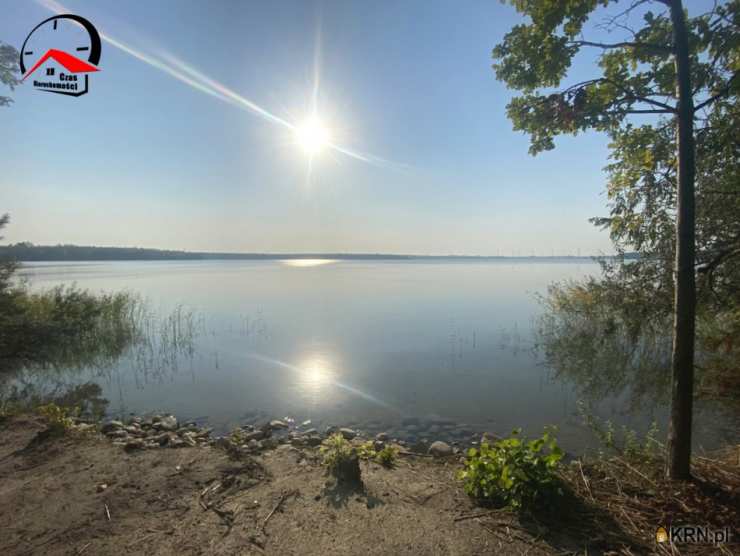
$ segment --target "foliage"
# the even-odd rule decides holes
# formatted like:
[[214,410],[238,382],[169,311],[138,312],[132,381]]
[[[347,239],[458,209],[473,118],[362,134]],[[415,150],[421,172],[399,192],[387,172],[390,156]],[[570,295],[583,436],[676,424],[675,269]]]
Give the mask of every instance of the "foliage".
[[69,408],[60,406],[53,402],[48,404],[37,407],[38,413],[47,420],[48,428],[52,435],[57,436],[63,435],[71,429],[73,425],[72,417],[77,416],[79,412],[79,408]]
[[508,506],[517,509],[530,509],[541,505],[561,492],[556,472],[564,454],[549,431],[545,431],[542,437],[529,441],[519,437],[520,430],[515,430],[510,438],[503,439],[491,444],[485,442],[477,449],[472,447],[468,452],[463,469],[459,474],[459,478],[464,481],[464,488],[467,494],[482,502]]
[[609,420],[602,420],[590,413],[584,403],[579,403],[579,411],[585,424],[597,438],[605,449],[636,463],[648,463],[659,457],[663,447],[662,443],[658,440],[659,430],[657,423],[653,421],[648,429],[642,437],[634,430],[630,429],[623,425],[619,432],[615,429],[614,424]]
[[322,465],[326,466],[328,472],[335,475],[348,460],[355,455],[357,455],[357,451],[348,440],[346,440],[339,432],[331,435],[323,441],[320,450],[323,457]]
[[[19,52],[13,47],[7,44],[0,42],[0,83],[7,86],[13,91],[15,87],[21,83],[20,77],[19,56]],[[9,105],[13,100],[9,97],[0,95],[0,107]]]
[[394,467],[397,459],[398,454],[398,450],[392,446],[386,445],[380,450],[376,451],[374,460],[384,467],[389,468]]
[[361,460],[370,461],[374,461],[387,468],[391,468],[394,467],[398,453],[397,449],[389,445],[385,445],[380,450],[376,450],[373,441],[368,441],[358,446],[357,451],[358,455]]
[[[615,0],[566,0],[561,2],[513,0],[516,9],[531,18],[531,23],[515,26],[493,52],[497,77],[524,94],[513,99],[506,109],[515,129],[530,134],[532,154],[554,148],[554,138],[561,134],[575,134],[592,129],[609,134],[612,161],[607,167],[610,216],[591,219],[595,225],[608,229],[618,251],[637,250],[642,256],[634,263],[619,262],[604,270],[611,282],[622,282],[632,289],[658,314],[670,313],[672,301],[677,164],[674,125],[677,110],[672,25],[665,3],[652,0],[639,1],[597,26],[610,33],[622,35],[623,40],[601,43],[582,39],[588,19]],[[736,2],[718,3],[706,13],[687,18],[696,124],[696,242],[698,267],[705,272],[700,301],[717,309],[728,301],[736,304],[740,287],[740,163],[737,151],[737,131],[740,127],[740,110],[738,106],[740,59],[740,4]],[[557,90],[575,58],[583,49],[596,50],[600,75]],[[637,17],[643,19],[641,28],[632,28]]]
[[[555,137],[597,130],[609,136],[610,161],[606,168],[609,215],[592,218],[591,223],[608,231],[619,257],[602,261],[602,278],[552,287],[545,302],[547,313],[540,327],[546,360],[560,373],[576,378],[588,393],[610,394],[629,384],[638,393],[651,381],[660,398],[668,394],[668,374],[674,298],[677,170],[676,125],[678,109],[673,28],[668,1],[636,0],[615,11],[616,0],[510,0],[517,10],[529,19],[513,28],[493,50],[495,75],[519,93],[506,108],[515,129],[530,135],[532,155],[555,148]],[[740,302],[740,157],[738,153],[740,73],[740,2],[718,0],[706,13],[697,13],[695,4],[684,2],[689,8],[687,26],[694,113],[696,226],[697,316],[696,362],[700,392],[727,400],[737,399],[740,388],[740,327],[736,321]],[[576,57],[595,53],[597,65],[591,78],[563,85]],[[587,39],[594,30],[609,34],[608,42]],[[626,258],[627,252],[636,252],[637,258]]]

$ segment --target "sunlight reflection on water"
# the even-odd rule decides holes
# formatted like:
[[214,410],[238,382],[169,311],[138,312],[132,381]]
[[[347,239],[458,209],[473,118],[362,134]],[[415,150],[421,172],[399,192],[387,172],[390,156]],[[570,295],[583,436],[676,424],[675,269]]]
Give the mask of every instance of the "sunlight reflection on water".
[[279,261],[284,265],[292,267],[310,267],[321,266],[337,262],[336,260],[330,259],[288,259]]

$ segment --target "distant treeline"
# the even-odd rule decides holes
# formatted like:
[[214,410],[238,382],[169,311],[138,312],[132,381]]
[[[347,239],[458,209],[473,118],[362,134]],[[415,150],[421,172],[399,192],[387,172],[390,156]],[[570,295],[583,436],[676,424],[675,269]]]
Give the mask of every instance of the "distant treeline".
[[[281,254],[253,253],[228,253],[196,252],[120,247],[103,247],[70,245],[38,246],[25,242],[0,247],[0,259],[10,259],[18,261],[79,261],[134,260],[264,260],[287,259],[318,259],[357,260],[385,260],[448,259],[463,260],[532,259],[588,259],[592,257],[560,256],[545,257],[525,256],[508,257],[502,256],[462,256],[458,255],[436,256],[381,254],[326,253]],[[636,258],[631,254],[627,254],[627,258]]]

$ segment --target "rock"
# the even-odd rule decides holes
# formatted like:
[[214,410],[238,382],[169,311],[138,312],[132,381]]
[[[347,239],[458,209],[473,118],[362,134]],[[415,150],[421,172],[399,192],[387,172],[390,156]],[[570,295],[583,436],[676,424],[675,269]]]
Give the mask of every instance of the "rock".
[[389,440],[389,436],[388,434],[384,432],[379,432],[375,437],[376,440],[379,441],[385,442]]
[[280,420],[274,420],[270,421],[269,425],[271,429],[287,429],[288,425],[284,422]]
[[125,430],[121,429],[115,429],[106,433],[106,434],[109,438],[124,439],[128,438],[128,434]]
[[323,433],[327,436],[329,436],[338,432],[339,432],[339,428],[338,427],[333,425],[328,425]]
[[313,428],[311,428],[304,431],[301,431],[301,434],[304,435],[308,436],[313,435],[317,435],[318,433],[317,429]]
[[261,448],[260,443],[258,440],[252,439],[247,444],[248,448],[253,451],[257,451]]
[[131,451],[140,450],[145,448],[145,444],[143,440],[138,438],[128,440],[123,448],[127,451]]
[[302,422],[301,425],[303,427],[307,426],[311,424],[311,420],[309,419]]
[[229,437],[217,437],[213,442],[214,445],[220,448],[227,450],[234,449],[234,444]]
[[319,446],[322,442],[322,438],[317,435],[311,435],[313,436],[308,436],[305,441],[307,445],[312,447]]
[[181,437],[181,438],[185,443],[186,444],[192,447],[196,446],[197,444],[191,433],[184,433]]
[[97,485],[96,490],[99,493],[105,491],[108,487],[108,485],[104,483]]
[[124,429],[128,434],[136,436],[139,436],[145,433],[137,426],[133,426],[128,426],[124,427]]
[[379,451],[383,450],[385,446],[385,442],[380,440],[375,440],[373,444],[373,447],[375,451]]
[[430,445],[428,452],[432,455],[436,457],[443,457],[448,456],[453,454],[453,450],[451,446],[444,442],[440,441],[435,441]]
[[162,416],[159,421],[155,422],[155,427],[161,430],[170,431],[174,431],[178,429],[178,422],[176,418],[172,415]]
[[255,430],[257,431],[250,432],[243,435],[243,439],[247,442],[251,440],[260,440],[266,437],[264,431],[260,430]]
[[111,420],[104,423],[101,427],[101,432],[105,434],[115,430],[120,429],[124,426],[122,422],[117,420]]
[[346,440],[351,440],[357,436],[357,434],[353,429],[347,428],[341,428],[340,427],[339,432]]
[[185,446],[186,445],[185,441],[178,437],[171,437],[168,444],[172,448],[180,448]]
[[486,443],[490,445],[501,439],[499,436],[491,432],[484,432],[482,436],[481,435],[480,443]]

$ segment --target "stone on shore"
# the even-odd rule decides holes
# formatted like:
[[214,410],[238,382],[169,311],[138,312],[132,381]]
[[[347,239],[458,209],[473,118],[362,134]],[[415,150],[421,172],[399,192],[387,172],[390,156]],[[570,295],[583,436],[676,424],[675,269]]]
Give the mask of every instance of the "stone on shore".
[[124,426],[122,422],[117,420],[111,420],[104,423],[101,427],[101,432],[105,434],[115,430],[120,429]]
[[178,422],[176,418],[172,415],[167,415],[162,417],[158,421],[154,423],[154,427],[161,430],[170,431],[174,431],[178,429]]
[[453,450],[451,446],[444,442],[440,441],[434,441],[429,448],[429,454],[430,454],[436,457],[444,457],[449,456],[453,454]]
[[269,424],[272,429],[286,429],[288,428],[288,424],[280,420],[271,420]]
[[339,432],[346,440],[350,440],[354,439],[357,435],[357,434],[353,429],[347,428],[341,428],[340,427]]

